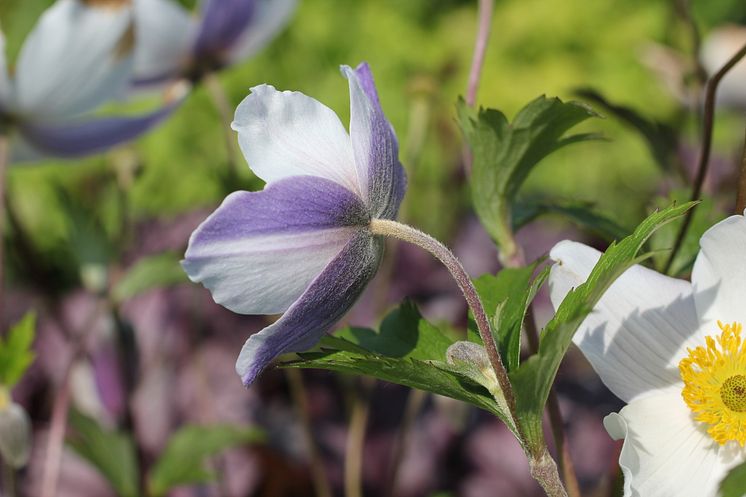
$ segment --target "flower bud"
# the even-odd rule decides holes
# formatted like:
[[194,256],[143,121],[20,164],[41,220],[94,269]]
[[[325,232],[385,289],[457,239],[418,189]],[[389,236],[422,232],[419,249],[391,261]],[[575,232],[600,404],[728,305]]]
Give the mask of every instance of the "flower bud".
[[7,394],[3,393],[0,396],[5,396],[4,399],[0,399],[0,404],[5,403],[0,408],[0,455],[5,463],[14,468],[19,468],[25,466],[29,460],[31,445],[31,423],[27,413],[23,407],[17,404],[7,400]]

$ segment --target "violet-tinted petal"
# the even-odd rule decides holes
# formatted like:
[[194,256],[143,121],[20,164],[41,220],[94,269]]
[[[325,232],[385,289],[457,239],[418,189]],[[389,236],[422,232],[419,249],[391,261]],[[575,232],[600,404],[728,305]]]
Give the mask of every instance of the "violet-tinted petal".
[[367,224],[369,218],[359,198],[348,190],[327,179],[310,176],[296,176],[277,181],[259,192],[236,192],[227,197],[223,204],[192,234],[183,265],[192,281],[200,282],[210,290],[216,302],[237,313],[250,314],[271,314],[283,312],[305,291],[308,286],[359,230]]
[[19,130],[26,142],[32,146],[38,151],[40,156],[50,156],[64,158],[74,158],[104,151],[114,146],[134,139],[154,127],[170,115],[178,105],[180,101],[147,114],[128,117],[105,117],[88,120],[82,122],[62,123],[37,123],[27,122],[20,125]]
[[256,11],[249,24],[240,37],[231,48],[228,57],[228,62],[233,63],[246,59],[257,52],[277,35],[282,28],[287,24],[297,4],[297,0],[257,0]]
[[331,109],[314,99],[299,92],[279,91],[269,85],[259,85],[238,105],[232,127],[238,134],[239,145],[252,171],[268,184],[286,177],[301,175],[311,175],[330,179],[356,193],[361,191],[349,136],[339,118]]
[[353,305],[377,271],[382,256],[383,244],[379,238],[370,236],[366,231],[358,231],[340,253],[329,264],[310,285],[300,298],[295,302],[279,320],[248,339],[241,352],[236,365],[236,370],[245,385],[250,385],[267,365],[276,357],[284,353],[304,351],[312,347]]
[[202,12],[202,21],[193,50],[196,58],[206,57],[210,59],[222,56],[240,37],[250,22],[255,13],[256,5],[256,0],[206,0]]
[[14,110],[26,116],[50,118],[68,118],[88,112],[106,101],[123,95],[129,82],[133,63],[134,31],[131,5],[127,2],[85,2],[81,0],[59,0],[44,12],[22,46],[15,69]]
[[174,0],[134,0],[137,42],[134,57],[134,82],[137,87],[159,83],[177,76],[190,56],[197,28],[197,21],[187,10]]
[[366,63],[362,63],[354,70],[348,66],[343,66],[342,71],[349,81],[351,106],[350,133],[356,166],[363,192],[364,198],[374,217],[391,219],[395,218],[406,188],[406,177],[402,166],[398,159],[398,143],[393,129],[383,113],[370,69]]

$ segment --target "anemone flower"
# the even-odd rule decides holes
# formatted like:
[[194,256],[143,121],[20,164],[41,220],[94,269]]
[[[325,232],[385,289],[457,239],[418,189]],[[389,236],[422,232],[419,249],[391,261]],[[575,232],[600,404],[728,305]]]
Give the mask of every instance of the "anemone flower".
[[372,234],[369,225],[373,219],[394,220],[406,187],[405,175],[398,158],[398,145],[393,129],[383,114],[369,67],[363,63],[354,70],[347,66],[341,68],[349,83],[351,114],[349,135],[334,112],[316,100],[298,92],[278,91],[270,85],[257,86],[238,106],[232,126],[238,133],[239,145],[253,172],[267,183],[259,192],[235,192],[191,235],[183,266],[192,281],[201,283],[210,290],[216,302],[240,314],[283,314],[278,320],[247,340],[235,366],[245,385],[249,385],[276,355],[310,349],[351,307],[379,268],[383,250],[383,239]]
[[42,156],[75,157],[100,151],[133,138],[159,122],[174,108],[170,105],[148,114],[126,117],[102,117],[81,119],[81,116],[108,101],[123,95],[130,81],[133,61],[134,31],[131,6],[127,1],[81,0],[59,0],[45,12],[24,42],[12,78],[6,66],[4,38],[0,32],[0,133],[11,135],[13,160],[32,160]]
[[[719,483],[730,468],[746,459],[746,344],[741,327],[745,321],[746,267],[742,252],[746,246],[746,219],[742,216],[732,216],[709,229],[700,240],[700,249],[690,282],[669,277],[640,266],[629,268],[608,290],[577,332],[574,341],[612,392],[628,404],[619,412],[605,417],[604,424],[612,438],[625,440],[619,461],[625,477],[624,496],[667,497],[716,497]],[[600,255],[596,250],[576,242],[562,241],[549,254],[555,262],[550,275],[550,291],[553,304],[557,307],[569,290],[585,281]]]
[[135,0],[138,28],[138,44],[135,60],[135,84],[141,86],[153,85],[180,78],[197,81],[204,75],[240,61],[254,54],[276,35],[287,22],[294,9],[296,0],[203,0],[201,7],[201,15],[197,20],[185,9],[172,0]]

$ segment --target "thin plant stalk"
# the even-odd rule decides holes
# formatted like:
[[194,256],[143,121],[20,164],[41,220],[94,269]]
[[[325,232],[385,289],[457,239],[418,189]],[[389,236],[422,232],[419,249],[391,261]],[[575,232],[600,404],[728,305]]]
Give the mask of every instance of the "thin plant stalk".
[[[53,403],[52,414],[42,475],[41,497],[55,497],[58,484],[64,441],[67,425],[71,397],[70,383],[73,367],[76,361],[85,354],[87,336],[95,321],[107,305],[101,299],[85,321],[81,328],[82,332],[76,337],[69,331],[65,334],[74,340],[72,347],[73,353],[69,361],[66,365],[61,384],[56,393]],[[59,316],[59,325],[65,328],[64,318]]]
[[494,0],[479,0],[478,15],[478,19],[479,25],[475,43],[469,76],[465,101],[472,108],[475,104],[486,51],[490,35],[492,17],[494,6]]
[[292,368],[284,370],[287,379],[291,397],[300,420],[310,461],[310,468],[316,497],[332,497],[331,487],[328,481],[326,473],[313,433],[306,394],[303,383],[302,375],[301,371]]
[[[702,141],[696,177],[694,181],[690,197],[691,201],[699,200],[708,169],[712,143],[715,108],[715,99],[719,84],[723,78],[746,54],[746,44],[739,51],[730,58],[722,68],[709,79],[706,85],[702,132]],[[669,272],[676,256],[682,245],[692,219],[693,209],[690,209],[686,214],[680,227],[672,249],[663,271],[665,273]]]
[[3,209],[5,202],[7,175],[7,168],[9,157],[9,143],[7,135],[0,131],[0,327],[4,322],[4,275],[5,277],[4,267],[5,263],[4,252],[5,213]]
[[359,391],[353,391],[353,399],[346,446],[344,466],[344,484],[346,497],[363,497],[362,482],[362,470],[365,436],[367,429],[370,407],[370,400],[369,395],[372,388],[375,384],[375,380],[371,378],[362,378],[363,388]]
[[209,92],[214,105],[219,114],[220,119],[224,134],[228,164],[230,169],[230,173],[236,177],[240,174],[240,164],[239,155],[236,149],[236,139],[235,134],[231,127],[231,123],[233,120],[233,108],[222,84],[216,74],[211,72],[207,72],[202,79]]
[[2,467],[3,485],[4,495],[7,497],[16,497],[16,486],[15,482],[16,476],[16,471],[11,465],[4,462],[0,460],[0,464]]
[[410,389],[408,395],[406,404],[402,419],[397,435],[394,440],[394,447],[392,451],[392,456],[390,464],[389,478],[386,482],[384,495],[389,496],[395,496],[396,492],[400,467],[405,456],[411,439],[411,430],[424,403],[428,396],[427,392],[417,389]]
[[735,210],[737,214],[743,214],[746,207],[746,136],[744,142],[744,146],[742,152],[740,166],[738,185],[736,204],[736,208]]

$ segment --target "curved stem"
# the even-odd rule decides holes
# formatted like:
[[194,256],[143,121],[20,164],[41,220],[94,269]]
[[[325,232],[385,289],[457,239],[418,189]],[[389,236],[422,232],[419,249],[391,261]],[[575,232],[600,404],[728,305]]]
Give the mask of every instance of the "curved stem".
[[213,72],[208,72],[203,76],[203,81],[209,92],[216,109],[219,114],[223,130],[226,146],[227,158],[230,170],[230,174],[239,176],[241,164],[239,159],[239,155],[236,150],[236,140],[235,135],[231,127],[231,123],[233,119],[233,110],[225,90],[217,76]]
[[[699,199],[708,168],[712,142],[715,107],[715,99],[718,86],[723,77],[746,55],[746,45],[744,45],[723,67],[708,80],[706,87],[703,121],[702,142],[697,175],[694,182],[690,200],[694,201]],[[669,257],[664,267],[663,273],[668,273],[682,244],[692,219],[693,210],[689,209],[683,221]]]
[[475,105],[478,88],[490,32],[494,0],[479,0],[479,9],[478,14],[479,22],[479,26],[475,44],[465,100],[467,104],[471,107]]
[[515,406],[515,400],[511,384],[506,370],[499,355],[494,338],[491,331],[490,323],[477,292],[470,278],[454,254],[442,243],[428,235],[410,226],[390,220],[380,219],[372,219],[369,228],[373,234],[393,237],[421,247],[430,253],[444,264],[456,281],[466,300],[473,314],[486,351],[513,420],[517,421]]

